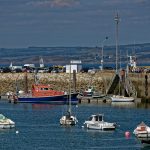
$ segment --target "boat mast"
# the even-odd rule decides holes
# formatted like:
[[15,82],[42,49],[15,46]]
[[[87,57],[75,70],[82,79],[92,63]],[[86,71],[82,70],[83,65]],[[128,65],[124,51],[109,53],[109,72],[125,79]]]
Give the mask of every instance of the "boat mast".
[[118,73],[118,30],[119,22],[119,18],[118,11],[117,13],[114,20],[115,20],[116,24],[116,73]]

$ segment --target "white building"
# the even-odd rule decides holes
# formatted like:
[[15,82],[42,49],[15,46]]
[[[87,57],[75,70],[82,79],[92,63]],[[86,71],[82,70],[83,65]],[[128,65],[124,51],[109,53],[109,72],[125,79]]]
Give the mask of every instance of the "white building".
[[9,67],[11,70],[20,69],[22,70],[23,67],[21,66],[13,66],[12,62],[11,62]]
[[33,64],[24,64],[24,67],[35,68],[35,65]]
[[42,56],[39,61],[40,67],[40,68],[44,68],[44,62]]
[[81,60],[71,60],[70,63],[70,65],[66,65],[66,73],[69,73],[71,69],[71,73],[73,73],[73,69],[74,71],[75,69],[76,73],[81,71],[82,69],[82,64]]

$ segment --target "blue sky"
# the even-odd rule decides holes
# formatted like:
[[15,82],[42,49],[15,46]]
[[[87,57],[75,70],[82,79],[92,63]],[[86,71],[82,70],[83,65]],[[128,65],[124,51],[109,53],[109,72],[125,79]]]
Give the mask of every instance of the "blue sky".
[[120,16],[119,31],[119,44],[123,44],[144,43],[150,42],[150,0],[0,0],[0,47],[8,48],[9,47],[17,47],[40,46],[101,46],[101,43],[107,35],[109,38],[104,44],[111,45],[115,45],[115,26],[114,17],[117,10]]

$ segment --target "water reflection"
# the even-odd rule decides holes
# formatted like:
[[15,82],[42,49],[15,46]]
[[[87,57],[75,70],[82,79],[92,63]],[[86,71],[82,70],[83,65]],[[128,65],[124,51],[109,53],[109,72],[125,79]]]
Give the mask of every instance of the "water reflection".
[[58,105],[50,104],[46,104],[34,103],[30,104],[32,103],[26,103],[22,104],[19,104],[23,106],[24,110],[31,110],[29,109],[34,110],[46,110],[54,108],[54,107]]
[[116,131],[112,130],[108,131],[100,130],[88,129],[84,128],[84,129],[90,136],[94,137],[98,136],[102,136],[110,134],[112,134]]
[[57,105],[47,104],[32,104],[32,109],[35,110],[49,109],[51,109]]
[[150,150],[150,146],[149,145],[145,146],[147,145],[144,146],[143,144],[143,148],[142,146],[141,150]]
[[147,109],[150,108],[150,103],[137,103],[136,107],[139,108],[143,108]]
[[16,130],[13,128],[11,129],[0,129],[0,135],[6,133],[14,132]]
[[111,105],[112,107],[125,108],[133,108],[137,105],[133,102],[112,102]]

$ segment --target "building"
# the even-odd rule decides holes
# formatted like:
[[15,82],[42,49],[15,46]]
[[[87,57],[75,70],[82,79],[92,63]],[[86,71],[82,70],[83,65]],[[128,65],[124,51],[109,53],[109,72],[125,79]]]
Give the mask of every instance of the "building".
[[33,64],[24,64],[24,68],[35,68],[35,65]]
[[66,73],[69,73],[71,69],[71,73],[73,73],[73,69],[74,71],[75,69],[76,73],[81,71],[82,69],[82,64],[81,60],[71,60],[70,63],[70,65],[66,65]]
[[23,67],[21,66],[13,66],[12,61],[9,67],[12,71],[18,69],[22,70]]
[[44,68],[44,62],[42,56],[39,61],[40,67],[40,68]]

